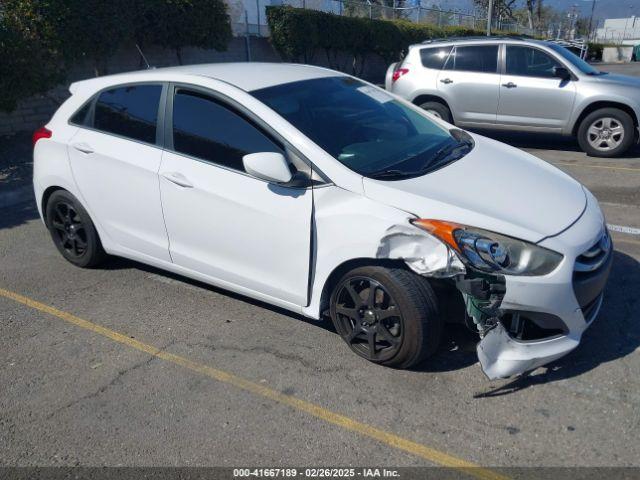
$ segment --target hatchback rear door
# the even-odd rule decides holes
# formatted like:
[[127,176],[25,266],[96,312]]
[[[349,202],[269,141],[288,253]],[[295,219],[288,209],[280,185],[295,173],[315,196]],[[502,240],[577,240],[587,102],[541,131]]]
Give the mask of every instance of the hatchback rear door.
[[495,123],[498,103],[500,75],[498,71],[498,60],[499,44],[483,44],[481,45],[458,45],[451,52],[448,59],[438,77],[437,87],[440,93],[450,106],[456,124],[469,126]]
[[99,93],[70,121],[80,128],[70,141],[69,154],[73,175],[84,201],[94,220],[123,253],[133,252],[170,262],[167,234],[164,225],[160,199],[158,173],[162,152],[158,136],[161,132],[157,125],[164,111],[163,94],[163,85],[159,83],[146,83],[124,85],[110,88]]

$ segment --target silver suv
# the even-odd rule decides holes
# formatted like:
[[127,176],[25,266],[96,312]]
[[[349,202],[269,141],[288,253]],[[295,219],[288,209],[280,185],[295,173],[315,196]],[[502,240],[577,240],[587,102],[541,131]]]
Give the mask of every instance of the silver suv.
[[580,147],[589,155],[603,157],[620,156],[637,141],[638,123],[640,116],[640,79],[599,71],[560,45],[550,42],[516,38],[494,37],[434,40],[410,46],[404,61],[389,66],[386,77],[386,89],[459,127],[558,133],[577,137]]

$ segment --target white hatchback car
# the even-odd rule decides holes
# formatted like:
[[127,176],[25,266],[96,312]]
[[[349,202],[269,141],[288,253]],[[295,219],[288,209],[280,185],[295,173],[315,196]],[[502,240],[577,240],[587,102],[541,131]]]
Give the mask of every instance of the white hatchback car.
[[339,334],[356,353],[371,361],[400,368],[411,367],[436,351],[445,320],[465,322],[480,333],[478,353],[484,372],[491,378],[506,377],[532,370],[573,350],[600,307],[612,260],[612,245],[597,200],[575,180],[537,158],[492,140],[457,129],[401,99],[361,80],[327,69],[298,65],[246,63],[190,66],[115,75],[73,83],[70,96],[47,125],[34,134],[34,185],[40,214],[62,256],[81,267],[94,267],[108,254],[130,258],[270,303],[315,319],[330,315]]

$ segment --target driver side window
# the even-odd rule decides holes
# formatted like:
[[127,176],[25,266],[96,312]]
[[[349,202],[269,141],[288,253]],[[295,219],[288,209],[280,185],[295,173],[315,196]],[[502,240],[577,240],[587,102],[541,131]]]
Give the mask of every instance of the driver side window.
[[249,153],[270,152],[284,153],[284,149],[243,115],[233,110],[212,97],[199,92],[186,89],[176,89],[173,105],[173,149],[177,152],[222,166],[244,172],[242,157]]
[[540,50],[529,47],[507,45],[506,52],[506,75],[543,78],[555,78],[554,73],[554,67],[562,67],[562,65],[551,56]]

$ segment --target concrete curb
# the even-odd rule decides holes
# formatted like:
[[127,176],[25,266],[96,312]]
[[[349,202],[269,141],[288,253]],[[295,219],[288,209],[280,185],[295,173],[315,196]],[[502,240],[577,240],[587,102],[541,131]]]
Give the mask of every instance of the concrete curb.
[[32,184],[23,186],[15,188],[4,191],[0,191],[0,209],[6,208],[14,205],[31,201],[34,201],[35,196]]

